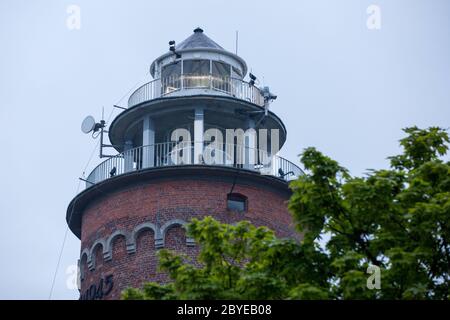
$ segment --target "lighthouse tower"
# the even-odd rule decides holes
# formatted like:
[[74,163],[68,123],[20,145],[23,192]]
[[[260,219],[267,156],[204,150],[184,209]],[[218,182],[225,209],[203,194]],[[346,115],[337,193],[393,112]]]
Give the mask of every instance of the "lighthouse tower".
[[157,271],[157,251],[162,248],[172,249],[194,257],[199,249],[193,240],[187,237],[184,227],[191,219],[212,216],[219,221],[230,223],[246,220],[257,226],[267,226],[280,237],[296,237],[287,205],[290,194],[288,182],[302,173],[296,165],[276,154],[285,142],[287,133],[284,124],[268,107],[276,97],[267,87],[261,87],[257,78],[250,73],[246,82],[247,64],[242,58],[226,50],[207,36],[201,28],[197,28],[191,36],[179,43],[171,41],[169,51],[151,63],[150,72],[154,79],[135,90],[129,98],[127,107],[108,125],[103,121],[96,123],[90,117],[82,124],[85,132],[93,131],[100,135],[107,134],[114,151],[106,155],[101,151],[102,162],[85,178],[86,189],[77,195],[68,206],[66,220],[72,232],[81,240],[80,269],[80,299],[119,299],[121,291],[128,287],[139,287],[147,281],[167,281],[166,275]]

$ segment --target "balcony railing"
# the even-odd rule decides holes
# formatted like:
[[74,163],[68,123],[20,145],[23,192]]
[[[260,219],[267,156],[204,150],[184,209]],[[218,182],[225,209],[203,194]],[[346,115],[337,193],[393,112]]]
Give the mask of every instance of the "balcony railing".
[[204,75],[184,74],[182,75],[172,76],[151,81],[143,85],[132,93],[128,101],[128,108],[138,104],[158,98],[172,95],[183,90],[187,90],[182,93],[188,95],[197,93],[191,89],[203,89],[217,92],[222,95],[227,95],[238,99],[243,100],[262,106],[264,105],[264,98],[258,88],[242,80],[234,78],[209,75]]
[[[276,155],[269,155],[263,150],[254,149],[243,146],[226,144],[206,145],[204,143],[184,142],[185,143],[169,142],[145,146],[137,147],[121,153],[109,158],[98,165],[90,174],[86,180],[86,188],[105,180],[125,173],[142,170],[147,168],[186,165],[207,165],[233,167],[258,172],[263,175],[271,175],[287,181],[295,179],[303,173],[301,169],[290,161]],[[198,154],[196,148],[200,150],[200,154]],[[195,161],[196,155],[198,155],[197,161]]]

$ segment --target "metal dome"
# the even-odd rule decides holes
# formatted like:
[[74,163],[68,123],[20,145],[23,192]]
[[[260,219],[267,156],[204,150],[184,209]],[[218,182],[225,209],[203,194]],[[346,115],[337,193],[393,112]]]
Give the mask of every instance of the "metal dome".
[[176,46],[176,50],[180,50],[198,48],[212,48],[222,50],[226,50],[210,38],[204,34],[203,29],[199,28],[196,28],[193,34]]
[[[236,61],[241,65],[242,69],[243,76],[245,76],[247,72],[247,67],[246,63],[242,58],[235,54],[225,49],[210,38],[204,33],[204,30],[199,27],[193,30],[193,34],[175,46],[176,52],[181,54],[184,52],[209,52],[218,53],[225,56],[229,56]],[[155,72],[156,64],[168,57],[174,54],[170,51],[155,59],[152,63],[150,67],[150,72],[153,78],[155,76]]]

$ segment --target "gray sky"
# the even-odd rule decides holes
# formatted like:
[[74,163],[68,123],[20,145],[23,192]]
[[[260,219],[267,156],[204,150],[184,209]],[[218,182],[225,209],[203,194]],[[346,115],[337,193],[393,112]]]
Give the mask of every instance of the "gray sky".
[[[169,40],[183,41],[199,25],[207,35],[230,51],[234,51],[235,31],[239,29],[239,55],[245,59],[249,67],[279,97],[271,106],[288,128],[288,140],[280,154],[297,163],[297,155],[306,146],[314,146],[337,160],[355,175],[360,175],[368,168],[381,168],[387,165],[386,157],[399,151],[397,140],[402,137],[401,127],[415,125],[425,127],[436,125],[448,128],[450,120],[450,2],[446,0],[371,0],[235,1],[112,1],[0,0],[0,118],[2,122],[0,141],[4,153],[1,158],[0,211],[1,256],[0,299],[47,299],[66,227],[65,216],[67,205],[75,195],[78,181],[97,142],[80,132],[80,123],[89,113],[99,119],[103,105],[108,116],[113,105],[135,85],[151,79],[147,71],[154,58],[167,51]],[[76,299],[79,293],[66,287],[66,268],[78,261],[80,241],[69,232],[52,297],[56,299]],[[381,8],[381,30],[368,30],[366,8],[373,3]],[[66,7],[72,4],[81,7],[81,30],[68,30]],[[96,155],[88,166],[86,174],[100,161]]]

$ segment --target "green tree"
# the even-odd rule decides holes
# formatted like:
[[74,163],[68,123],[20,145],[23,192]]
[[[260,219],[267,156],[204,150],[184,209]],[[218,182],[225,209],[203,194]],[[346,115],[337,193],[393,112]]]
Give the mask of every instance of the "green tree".
[[[241,222],[234,226],[223,224],[210,217],[200,221],[195,219],[188,225],[188,234],[195,239],[201,250],[197,261],[190,261],[187,257],[165,250],[159,252],[160,268],[172,280],[167,284],[148,283],[141,289],[128,289],[122,294],[125,299],[370,299],[448,299],[450,295],[450,163],[440,159],[447,154],[449,139],[446,131],[436,127],[424,130],[413,127],[404,129],[407,135],[400,143],[404,153],[390,158],[390,168],[386,170],[370,170],[365,177],[351,177],[348,170],[313,148],[304,149],[300,159],[307,173],[291,183],[293,193],[288,205],[302,238],[300,242],[287,239],[279,239],[267,228],[257,228],[247,222]],[[381,288],[369,290],[367,286],[368,266],[376,266],[381,271]]]

